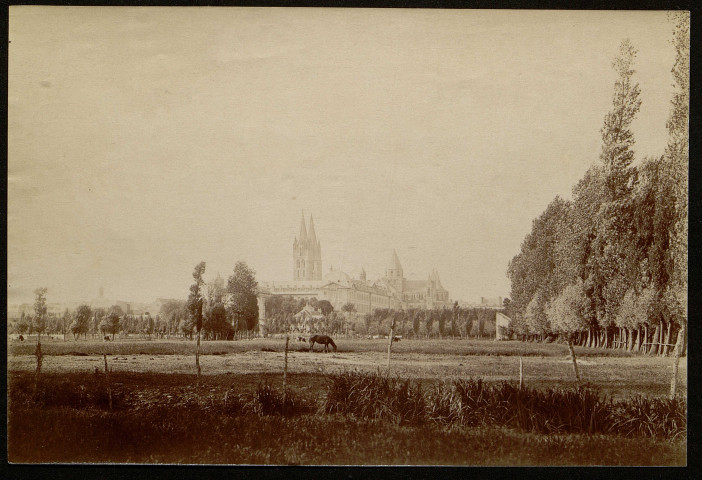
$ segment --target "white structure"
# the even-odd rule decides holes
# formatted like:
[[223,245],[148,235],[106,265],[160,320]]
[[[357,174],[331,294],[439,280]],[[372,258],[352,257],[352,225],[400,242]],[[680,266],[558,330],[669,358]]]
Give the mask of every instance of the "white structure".
[[511,319],[505,315],[499,312],[496,312],[496,340],[509,340],[511,336],[507,335],[507,330],[510,326],[511,322]]

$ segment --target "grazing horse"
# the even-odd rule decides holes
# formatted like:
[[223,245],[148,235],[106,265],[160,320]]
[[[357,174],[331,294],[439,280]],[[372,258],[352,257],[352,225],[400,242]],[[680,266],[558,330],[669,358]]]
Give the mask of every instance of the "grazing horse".
[[336,353],[337,348],[331,337],[324,335],[315,335],[310,338],[310,351],[313,351],[314,343],[319,343],[320,345],[324,345],[324,351],[327,352],[330,344]]

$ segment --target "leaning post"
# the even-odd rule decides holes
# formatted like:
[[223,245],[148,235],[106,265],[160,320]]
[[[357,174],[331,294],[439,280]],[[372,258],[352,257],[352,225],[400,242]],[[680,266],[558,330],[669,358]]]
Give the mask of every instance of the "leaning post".
[[675,398],[677,387],[677,381],[679,366],[680,357],[683,349],[684,344],[684,340],[686,329],[685,321],[684,320],[678,333],[678,337],[676,343],[674,356],[673,373],[671,381],[671,387],[670,394],[671,400]]
[[387,364],[387,375],[389,376],[390,369],[391,349],[392,344],[393,340],[394,331],[395,323],[395,318],[393,315],[393,319],[390,327],[390,331],[388,347]]

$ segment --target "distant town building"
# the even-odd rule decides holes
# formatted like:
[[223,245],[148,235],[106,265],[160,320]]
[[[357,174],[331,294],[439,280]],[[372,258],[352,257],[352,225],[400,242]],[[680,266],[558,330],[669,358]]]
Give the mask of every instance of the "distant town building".
[[[288,295],[298,298],[315,298],[329,301],[335,310],[339,310],[346,304],[352,304],[358,313],[370,313],[379,308],[441,308],[450,306],[449,293],[442,285],[437,270],[432,271],[425,281],[407,280],[395,249],[385,272],[385,276],[373,282],[367,280],[365,269],[362,268],[357,278],[353,278],[343,271],[330,268],[326,274],[322,276],[321,242],[317,239],[312,216],[307,229],[303,215],[299,233],[293,240],[293,271],[292,280],[260,282],[260,297],[271,295]],[[265,319],[265,310],[260,307],[264,302],[260,300],[259,304],[259,316]]]
[[502,313],[500,312],[496,312],[496,340],[509,340],[511,336],[507,334],[507,333],[511,323],[511,319]]
[[481,300],[480,305],[485,307],[498,308],[503,308],[503,301],[502,297],[497,296],[499,297],[481,297]]

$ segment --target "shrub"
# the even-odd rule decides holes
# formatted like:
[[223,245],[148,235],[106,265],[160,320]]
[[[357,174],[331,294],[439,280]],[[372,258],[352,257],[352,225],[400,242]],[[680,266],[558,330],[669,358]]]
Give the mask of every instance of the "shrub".
[[455,388],[448,382],[442,382],[434,385],[433,389],[427,394],[426,405],[427,419],[440,425],[463,424],[463,412],[461,400],[456,393]]
[[285,395],[270,385],[266,384],[263,385],[259,384],[251,399],[246,406],[251,412],[259,416],[274,415],[284,415],[289,416],[305,412],[309,409],[299,397],[289,390]]
[[413,424],[423,422],[426,418],[426,407],[424,395],[419,384],[414,384],[409,380],[402,381],[389,379],[383,376],[354,373],[345,373],[331,376],[326,395],[319,409],[321,413],[350,415],[356,417],[389,420],[397,424]]
[[246,400],[240,395],[231,394],[231,389],[226,392],[225,393],[222,406],[222,412],[227,415],[232,416],[237,416],[246,412],[247,403]]
[[612,432],[628,436],[643,436],[669,438],[675,438],[686,435],[686,414],[687,410],[686,401],[677,397],[673,398],[648,398],[639,395],[615,403],[613,410]]
[[393,385],[392,394],[390,398],[390,411],[396,423],[400,425],[407,424],[415,424],[424,423],[426,416],[426,405],[423,392],[420,384],[413,385],[408,379],[403,382],[398,382]]
[[[84,408],[95,407],[109,409],[109,397],[103,373],[98,372],[80,382],[73,378],[56,381],[45,378],[40,383],[34,396],[29,379],[13,380],[11,401],[20,404],[38,404],[44,407],[61,407]],[[112,390],[113,409],[117,409],[122,406],[123,400],[121,393]]]

